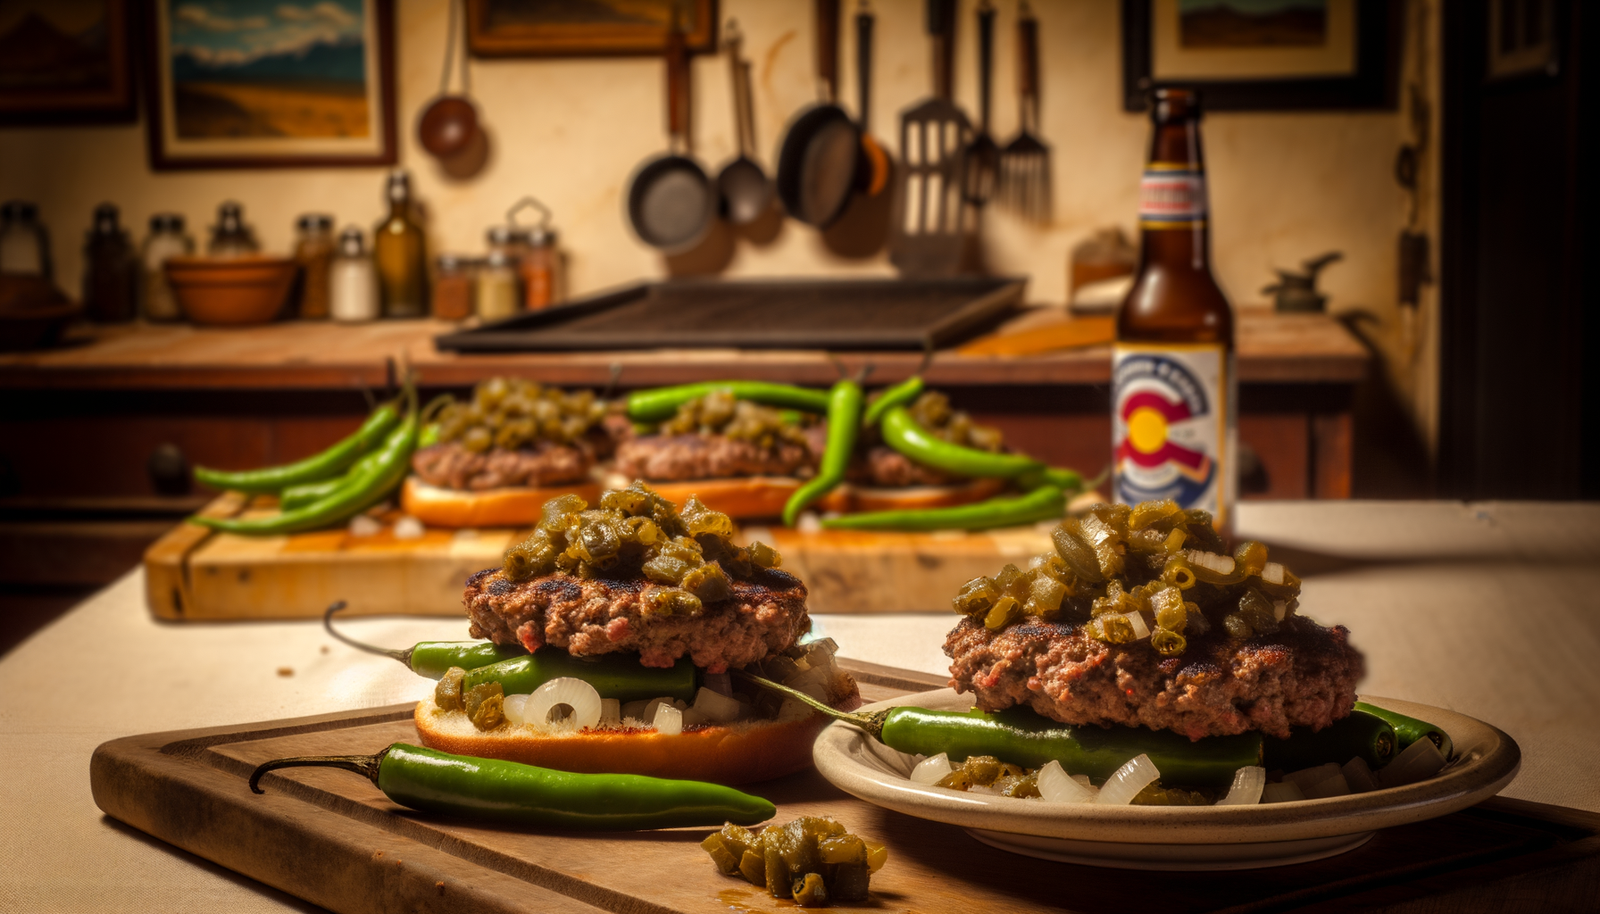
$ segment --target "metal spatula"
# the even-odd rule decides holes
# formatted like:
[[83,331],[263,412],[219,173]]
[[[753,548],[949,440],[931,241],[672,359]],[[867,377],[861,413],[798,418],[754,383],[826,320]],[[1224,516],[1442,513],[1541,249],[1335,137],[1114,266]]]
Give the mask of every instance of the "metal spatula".
[[963,266],[970,232],[975,229],[975,214],[962,194],[964,152],[972,138],[972,126],[964,113],[951,102],[954,24],[954,0],[927,0],[927,30],[933,45],[934,96],[902,112],[900,145],[902,161],[890,258],[903,274],[918,276],[942,276],[958,274]]
[[1019,133],[1001,152],[999,179],[999,200],[1028,221],[1045,224],[1051,221],[1053,204],[1049,147],[1035,133],[1039,128],[1039,72],[1037,22],[1024,0],[1019,12],[1018,45]]

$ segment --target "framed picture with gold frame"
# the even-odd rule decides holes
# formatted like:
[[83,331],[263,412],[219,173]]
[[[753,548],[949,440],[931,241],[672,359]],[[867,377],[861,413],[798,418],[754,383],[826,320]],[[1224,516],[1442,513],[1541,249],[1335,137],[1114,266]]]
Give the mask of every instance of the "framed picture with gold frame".
[[394,0],[206,0],[147,0],[146,82],[150,160],[154,170],[390,165],[396,161]]
[[1122,18],[1125,110],[1144,111],[1150,91],[1165,85],[1200,89],[1207,110],[1234,111],[1396,108],[1403,0],[1122,0]]
[[476,56],[592,56],[661,55],[665,49],[665,35],[671,26],[675,9],[682,15],[687,48],[692,53],[715,52],[717,36],[717,0],[585,0],[581,4],[559,0],[467,0],[468,46]]
[[132,73],[132,24],[128,0],[0,0],[0,124],[43,124],[88,123],[134,120],[136,112]]

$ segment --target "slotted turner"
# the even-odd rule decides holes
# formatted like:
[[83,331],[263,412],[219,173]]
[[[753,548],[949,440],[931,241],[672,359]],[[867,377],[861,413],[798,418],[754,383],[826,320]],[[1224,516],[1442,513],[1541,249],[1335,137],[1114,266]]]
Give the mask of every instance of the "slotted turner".
[[902,112],[900,146],[902,158],[890,258],[902,274],[914,276],[948,276],[962,272],[971,232],[975,230],[975,214],[963,195],[964,153],[974,134],[967,116],[951,102],[953,77],[954,0],[928,0],[926,25],[933,47],[934,96]]
[[1037,22],[1025,0],[1019,11],[1017,51],[1018,55],[1019,133],[1001,152],[999,178],[999,201],[1027,220],[1038,223],[1048,223],[1052,220],[1053,200],[1049,147],[1035,134],[1039,129],[1039,68]]

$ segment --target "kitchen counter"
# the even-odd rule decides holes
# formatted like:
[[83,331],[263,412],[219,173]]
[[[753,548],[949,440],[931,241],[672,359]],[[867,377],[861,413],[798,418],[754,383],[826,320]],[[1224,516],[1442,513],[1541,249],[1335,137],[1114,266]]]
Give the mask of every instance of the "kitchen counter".
[[[152,620],[143,603],[143,581],[136,571],[90,599],[0,661],[0,908],[41,912],[154,910],[181,912],[313,910],[303,902],[165,845],[99,814],[89,794],[88,758],[100,742],[125,735],[376,707],[419,698],[431,688],[392,660],[355,652],[331,640],[316,623],[163,624]],[[1600,587],[1600,504],[1287,502],[1240,506],[1241,535],[1265,540],[1305,581],[1301,611],[1325,624],[1345,624],[1368,661],[1361,691],[1448,708],[1494,724],[1519,741],[1523,770],[1503,795],[1600,813],[1600,780],[1591,761],[1600,754]],[[931,672],[945,671],[939,647],[954,616],[932,612],[913,616],[818,616],[818,633],[835,638],[846,657]],[[351,619],[345,626],[354,637],[386,646],[463,637],[464,625],[437,619]],[[93,678],[61,663],[94,649]],[[1127,879],[1119,872],[1071,869],[1072,878]],[[718,883],[707,863],[707,910],[715,909]],[[956,841],[968,840],[957,828],[929,823]],[[1019,866],[1062,866],[1017,857]]]

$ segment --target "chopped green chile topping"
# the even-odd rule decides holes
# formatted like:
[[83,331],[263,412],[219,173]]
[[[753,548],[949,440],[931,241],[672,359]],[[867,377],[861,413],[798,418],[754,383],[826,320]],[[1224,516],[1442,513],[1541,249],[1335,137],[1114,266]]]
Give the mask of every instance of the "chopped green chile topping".
[[848,833],[843,825],[832,819],[803,816],[783,825],[769,825],[758,834],[730,823],[700,843],[723,875],[742,877],[753,885],[764,888],[772,897],[792,899],[798,907],[824,906],[831,902],[862,902],[868,899],[871,874],[877,872],[887,860],[887,849]]
[[993,453],[1000,452],[1004,443],[1002,433],[997,429],[975,423],[965,411],[951,409],[948,396],[938,391],[929,391],[921,394],[907,409],[916,423],[931,435],[951,443]]
[[781,410],[746,400],[737,399],[730,389],[718,389],[683,403],[674,417],[660,424],[659,432],[663,434],[714,434],[751,443],[764,450],[771,450],[785,442],[802,446],[808,444],[803,428],[815,420],[810,415],[788,410]]
[[520,378],[494,377],[477,384],[470,402],[452,401],[442,409],[437,418],[440,442],[458,442],[469,451],[481,453],[490,449],[516,450],[543,440],[569,444],[586,436],[606,415],[607,407],[591,390],[580,390],[569,393]]
[[644,596],[648,613],[669,616],[699,616],[707,604],[726,599],[733,593],[732,579],[750,579],[761,571],[781,566],[781,555],[770,546],[756,541],[746,548],[733,544],[734,524],[726,514],[711,509],[691,496],[681,510],[638,480],[627,488],[603,492],[599,507],[593,509],[578,495],[564,495],[546,502],[533,535],[505,552],[503,570],[514,581],[560,572],[579,577],[643,577],[661,586],[649,589]]
[[951,601],[955,611],[978,620],[993,632],[1030,619],[1081,626],[1095,639],[1114,644],[1129,644],[1148,639],[1152,649],[1164,656],[1182,655],[1191,639],[1220,628],[1240,640],[1275,633],[1296,606],[1302,582],[1280,563],[1271,562],[1266,545],[1247,540],[1230,553],[1212,527],[1208,512],[1183,509],[1169,499],[1135,505],[1095,505],[1084,515],[1066,519],[1050,533],[1055,550],[1036,557],[1025,571],[1010,563],[993,576],[968,581]]
[[435,691],[435,703],[441,710],[450,711],[464,711],[463,692],[463,682],[465,675],[465,670],[460,667],[451,667],[440,679]]

